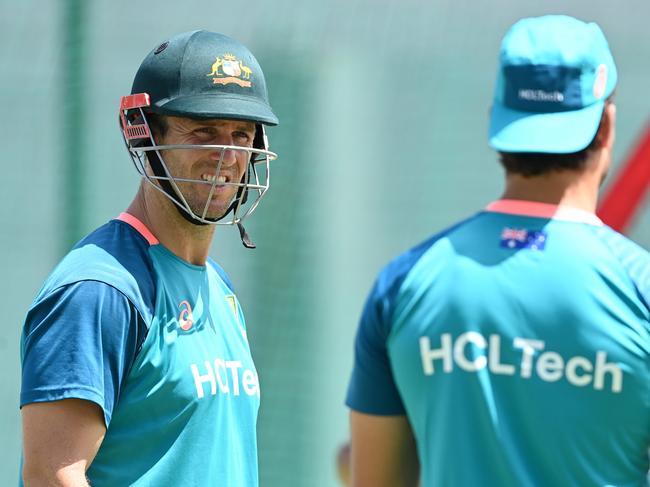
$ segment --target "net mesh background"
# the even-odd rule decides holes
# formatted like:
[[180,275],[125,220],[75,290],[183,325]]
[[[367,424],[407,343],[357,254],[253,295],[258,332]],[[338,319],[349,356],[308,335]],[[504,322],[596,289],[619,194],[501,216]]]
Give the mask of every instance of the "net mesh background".
[[[343,403],[352,361],[352,346],[357,320],[375,274],[389,259],[498,197],[502,187],[502,172],[485,138],[500,39],[511,23],[523,16],[562,12],[598,22],[607,35],[619,68],[617,144],[613,172],[630,150],[648,121],[650,74],[645,58],[650,46],[646,25],[650,4],[642,0],[629,0],[622,9],[605,2],[547,0],[542,7],[520,1],[333,0],[329,2],[289,0],[222,3],[205,0],[163,5],[152,0],[69,1],[0,0],[0,55],[3,165],[0,246],[1,269],[0,298],[4,316],[0,341],[0,480],[9,486],[18,476],[20,443],[19,394],[19,336],[25,312],[42,282],[73,241],[123,211],[139,184],[117,129],[118,97],[128,93],[135,71],[148,51],[173,34],[202,27],[236,37],[254,52],[266,74],[271,102],[282,124],[268,131],[272,149],[280,155],[271,170],[271,189],[246,227],[258,249],[250,252],[242,247],[235,229],[219,227],[211,254],[230,274],[244,310],[262,387],[259,433],[260,481],[262,486],[336,487],[334,451],[348,436],[347,411]],[[643,208],[629,234],[644,247],[650,247],[650,212]]]

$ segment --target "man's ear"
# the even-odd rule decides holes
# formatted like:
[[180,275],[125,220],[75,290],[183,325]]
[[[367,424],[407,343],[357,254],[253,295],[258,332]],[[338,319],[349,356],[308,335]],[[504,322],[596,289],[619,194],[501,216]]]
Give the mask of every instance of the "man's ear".
[[616,106],[614,103],[610,102],[605,104],[605,105],[599,128],[596,136],[597,138],[597,144],[599,148],[607,149],[611,150],[613,147],[615,139]]

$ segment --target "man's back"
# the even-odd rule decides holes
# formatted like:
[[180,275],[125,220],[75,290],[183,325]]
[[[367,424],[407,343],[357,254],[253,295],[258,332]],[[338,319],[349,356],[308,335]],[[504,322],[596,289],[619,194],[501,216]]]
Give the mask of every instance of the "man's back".
[[[384,346],[396,390],[392,393],[375,365],[372,378],[355,369],[348,402],[354,409],[373,414],[407,414],[416,438],[423,485],[488,485],[493,486],[558,485],[642,485],[648,468],[647,448],[650,431],[650,312],[647,305],[650,294],[650,259],[644,251],[600,223],[592,214],[573,211],[550,218],[559,208],[530,202],[523,209],[504,200],[395,260],[383,271],[365,309],[356,351],[361,360]],[[368,388],[384,390],[369,398]]]

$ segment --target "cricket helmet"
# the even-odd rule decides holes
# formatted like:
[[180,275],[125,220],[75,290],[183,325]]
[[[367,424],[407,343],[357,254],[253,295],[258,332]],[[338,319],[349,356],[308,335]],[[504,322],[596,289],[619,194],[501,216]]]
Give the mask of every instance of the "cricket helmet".
[[[177,35],[160,44],[147,55],[136,73],[130,95],[121,98],[120,125],[125,142],[138,172],[176,204],[182,216],[193,224],[238,224],[243,240],[245,236],[241,222],[253,212],[269,186],[269,162],[278,156],[269,150],[264,125],[278,125],[278,119],[269,104],[265,77],[256,59],[244,45],[226,35],[202,30],[198,30]],[[209,184],[214,188],[220,185],[234,185],[239,189],[225,214],[218,218],[208,218],[206,214],[212,195],[212,190],[202,211],[190,208],[174,177],[167,168],[162,151],[175,149],[199,149],[222,150],[216,169],[218,175],[225,150],[238,150],[247,152],[249,163],[241,182],[223,182],[185,179],[181,182]],[[243,120],[255,122],[256,130],[253,147],[245,147],[210,145],[156,145],[147,116],[151,113],[161,115],[205,119]],[[147,171],[147,159],[152,170]]]

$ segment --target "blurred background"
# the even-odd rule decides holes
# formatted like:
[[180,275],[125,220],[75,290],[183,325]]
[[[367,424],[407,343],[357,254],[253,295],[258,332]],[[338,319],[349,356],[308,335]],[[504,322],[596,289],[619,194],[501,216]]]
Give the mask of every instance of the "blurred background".
[[[139,181],[122,143],[117,122],[119,96],[129,93],[132,79],[143,57],[172,34],[199,28],[219,31],[243,41],[256,55],[266,74],[272,105],[282,124],[269,132],[271,147],[280,157],[272,166],[272,188],[246,227],[259,248],[253,251],[243,249],[235,228],[219,227],[211,255],[230,273],[247,318],[250,339],[262,386],[262,404],[259,421],[260,479],[262,487],[336,487],[335,453],[348,436],[347,411],[343,404],[352,358],[352,343],[360,310],[377,271],[388,259],[498,198],[502,189],[502,172],[485,139],[500,39],[510,24],[521,17],[559,12],[598,22],[607,35],[618,66],[618,134],[614,172],[623,164],[645,130],[650,113],[650,38],[647,27],[650,5],[647,0],[605,1],[439,0],[252,0],[247,2],[123,0],[0,0],[0,105],[4,114],[0,136],[3,163],[0,247],[0,308],[5,311],[0,339],[0,485],[16,485],[20,449],[19,394],[19,336],[26,309],[53,266],[80,236],[119,214],[129,204]],[[643,203],[627,234],[642,245],[650,248],[650,213]]]

